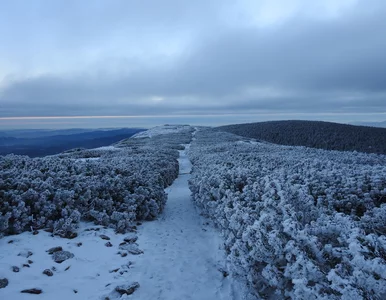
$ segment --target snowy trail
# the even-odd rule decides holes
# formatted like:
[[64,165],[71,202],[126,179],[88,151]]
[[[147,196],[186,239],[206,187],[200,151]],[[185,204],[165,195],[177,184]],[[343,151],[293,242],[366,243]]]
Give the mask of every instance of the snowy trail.
[[180,152],[179,162],[180,166],[180,174],[173,184],[166,190],[168,194],[168,202],[162,215],[158,220],[144,223],[139,229],[139,244],[144,253],[136,259],[131,275],[132,281],[138,281],[141,286],[134,294],[135,299],[165,299],[169,300],[194,299],[200,300],[211,299],[235,299],[232,290],[232,283],[230,277],[224,277],[219,269],[223,266],[225,258],[223,252],[220,248],[221,240],[218,233],[209,226],[205,225],[206,221],[196,211],[190,198],[190,191],[188,187],[188,181],[190,176],[191,164],[186,153],[190,145],[186,149]]

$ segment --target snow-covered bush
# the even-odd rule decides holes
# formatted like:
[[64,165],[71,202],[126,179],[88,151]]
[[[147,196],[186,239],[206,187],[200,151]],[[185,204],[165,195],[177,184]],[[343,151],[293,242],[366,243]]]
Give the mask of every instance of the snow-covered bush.
[[189,152],[193,165],[192,177],[190,183],[193,199],[204,215],[210,217],[223,232],[229,264],[234,274],[244,277],[261,297],[269,297],[275,294],[278,298],[310,299],[386,299],[386,240],[385,236],[386,204],[386,156],[382,155],[347,152],[329,151],[299,147],[283,146],[257,142],[226,133],[204,130],[197,132]]
[[48,228],[60,236],[68,236],[77,229],[78,224],[81,219],[112,227],[121,233],[130,229],[134,221],[139,219],[150,220],[156,218],[163,209],[167,198],[164,188],[170,185],[178,175],[178,150],[180,144],[189,143],[192,129],[187,127],[186,130],[176,133],[148,138],[129,139],[117,144],[115,148],[70,151],[58,155],[32,159],[28,157],[12,155],[0,156],[0,234],[6,235],[14,234],[33,229]]

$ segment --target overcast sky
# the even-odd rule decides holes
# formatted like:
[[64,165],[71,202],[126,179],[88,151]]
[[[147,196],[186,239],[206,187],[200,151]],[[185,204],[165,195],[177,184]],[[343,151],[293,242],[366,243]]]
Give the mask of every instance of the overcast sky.
[[[36,124],[36,119],[30,120],[23,117],[82,116],[147,116],[140,121],[144,124],[149,120],[181,120],[226,123],[275,119],[315,119],[347,122],[360,120],[373,121],[386,120],[386,1],[382,0],[211,0],[152,0],[131,1],[127,0],[11,0],[0,0],[0,126],[12,124]],[[76,119],[45,119],[46,125],[59,120],[66,126]]]

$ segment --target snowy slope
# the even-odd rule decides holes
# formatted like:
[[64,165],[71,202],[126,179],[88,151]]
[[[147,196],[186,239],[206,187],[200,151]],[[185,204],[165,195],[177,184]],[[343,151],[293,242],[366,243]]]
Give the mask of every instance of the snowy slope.
[[150,129],[146,131],[141,132],[134,135],[130,138],[151,138],[155,136],[168,134],[175,133],[179,133],[183,131],[188,130],[192,127],[188,125],[164,125],[162,126],[158,126]]

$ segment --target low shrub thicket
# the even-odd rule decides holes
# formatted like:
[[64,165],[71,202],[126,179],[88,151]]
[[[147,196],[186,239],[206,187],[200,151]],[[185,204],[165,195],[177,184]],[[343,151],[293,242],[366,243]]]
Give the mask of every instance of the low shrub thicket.
[[117,144],[115,148],[107,148],[71,151],[58,155],[32,159],[25,156],[7,155],[0,158],[0,235],[7,235],[20,233],[27,230],[34,230],[44,228],[50,228],[56,234],[65,237],[71,236],[76,229],[81,219],[112,227],[118,232],[124,232],[131,229],[134,221],[139,219],[150,220],[158,216],[165,206],[167,197],[163,189],[171,184],[178,175],[178,149],[181,144],[189,142],[191,138],[191,128],[178,133],[149,138],[129,139]]
[[234,274],[244,277],[260,297],[266,298],[276,294],[279,298],[308,299],[386,299],[386,156],[382,155],[347,152],[329,151],[300,147],[283,146],[256,142],[227,133],[206,130],[197,132],[189,153],[193,166],[190,187],[194,201],[204,215],[210,217],[223,232],[229,265]]

